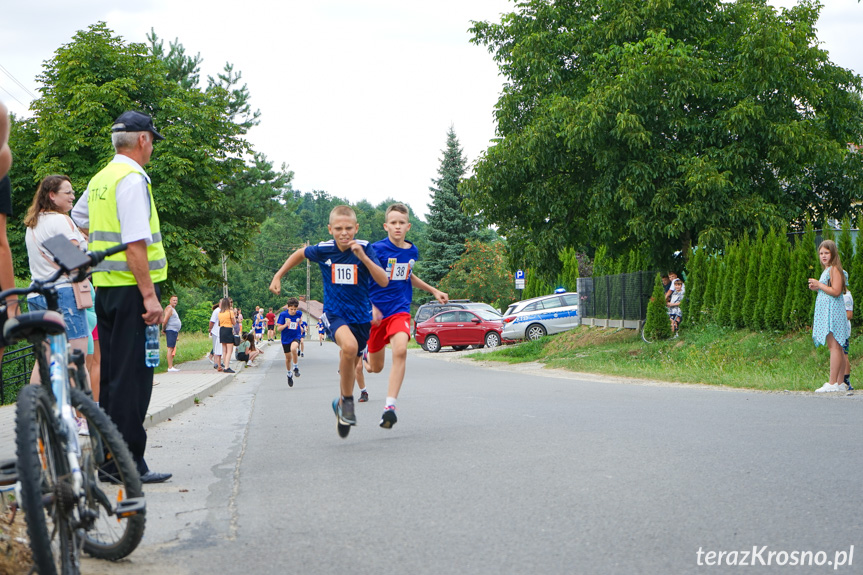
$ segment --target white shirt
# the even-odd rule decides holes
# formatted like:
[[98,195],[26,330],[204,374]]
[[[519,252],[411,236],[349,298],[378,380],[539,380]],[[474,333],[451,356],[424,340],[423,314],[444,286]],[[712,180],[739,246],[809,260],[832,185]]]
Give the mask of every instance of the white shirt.
[[62,235],[71,240],[77,241],[82,249],[86,250],[87,245],[84,237],[68,218],[65,214],[54,212],[42,212],[39,216],[35,227],[25,229],[25,242],[27,250],[31,277],[35,280],[44,280],[51,276],[57,270],[50,255],[45,253],[49,259],[43,257],[42,245],[48,239],[57,235]]
[[213,309],[210,320],[214,324],[210,332],[212,336],[218,336],[220,327],[219,322],[219,317],[220,308]]
[[[121,154],[116,154],[111,162],[125,163],[142,173],[134,172],[126,176],[118,183],[116,191],[117,214],[121,228],[121,238],[123,243],[130,243],[144,239],[147,245],[152,244],[152,236],[149,223],[150,215],[150,194],[147,186],[150,180],[140,165],[129,157]],[[88,230],[89,226],[88,188],[75,204],[70,216],[80,227]]]
[[[845,292],[843,297],[846,311],[853,311],[853,298],[851,294],[850,290]],[[851,329],[851,324],[850,320],[847,320],[848,324],[849,334]]]

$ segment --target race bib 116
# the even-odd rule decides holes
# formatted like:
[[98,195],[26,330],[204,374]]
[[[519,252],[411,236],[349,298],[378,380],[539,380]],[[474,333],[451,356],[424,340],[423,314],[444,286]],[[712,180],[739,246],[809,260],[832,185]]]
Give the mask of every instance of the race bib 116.
[[333,284],[357,285],[357,264],[339,264],[337,263],[332,265],[332,276],[331,280]]

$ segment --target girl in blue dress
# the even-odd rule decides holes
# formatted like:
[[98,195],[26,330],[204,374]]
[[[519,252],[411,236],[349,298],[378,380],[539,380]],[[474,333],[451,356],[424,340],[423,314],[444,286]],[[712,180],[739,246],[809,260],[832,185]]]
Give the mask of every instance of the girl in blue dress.
[[816,346],[827,345],[830,352],[830,369],[829,380],[815,392],[828,392],[843,391],[847,389],[843,381],[844,363],[844,347],[850,335],[845,311],[843,295],[846,286],[845,273],[841,264],[836,244],[831,240],[825,240],[820,244],[818,253],[821,264],[824,269],[819,280],[808,278],[809,289],[818,292],[813,323],[813,341]]

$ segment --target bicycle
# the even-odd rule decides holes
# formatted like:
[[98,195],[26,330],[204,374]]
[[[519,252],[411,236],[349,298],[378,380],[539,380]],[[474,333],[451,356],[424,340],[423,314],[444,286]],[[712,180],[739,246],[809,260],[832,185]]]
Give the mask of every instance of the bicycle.
[[[145,524],[145,503],[139,474],[129,450],[115,425],[92,399],[84,368],[84,355],[77,349],[70,354],[63,316],[59,313],[57,288],[70,280],[81,281],[89,275],[86,270],[110,255],[127,249],[123,244],[101,252],[82,252],[61,234],[46,241],[43,246],[53,257],[59,269],[45,281],[34,280],[27,288],[14,288],[0,292],[0,302],[12,295],[42,294],[49,309],[24,313],[6,321],[3,333],[9,342],[25,339],[32,343],[41,384],[25,385],[19,392],[16,409],[17,482],[15,491],[18,508],[23,510],[35,567],[40,575],[75,575],[80,573],[80,551],[100,559],[117,560],[129,555],[142,540]],[[75,411],[86,419],[89,435],[80,443]]]

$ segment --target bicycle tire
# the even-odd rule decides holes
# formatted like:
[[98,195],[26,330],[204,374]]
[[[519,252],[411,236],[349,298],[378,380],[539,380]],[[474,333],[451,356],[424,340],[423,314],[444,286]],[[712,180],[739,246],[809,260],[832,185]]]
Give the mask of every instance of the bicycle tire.
[[[90,436],[79,436],[82,452],[81,463],[85,496],[84,504],[86,509],[83,513],[89,519],[85,524],[83,549],[87,554],[96,558],[115,561],[126,557],[136,549],[144,534],[146,517],[143,511],[128,517],[118,518],[116,514],[116,504],[123,499],[143,497],[142,483],[131,453],[115,425],[94,401],[81,390],[72,388],[71,393],[71,403],[87,421]],[[116,483],[104,480],[106,476],[103,466],[111,461],[115,462],[110,474]]]
[[643,325],[640,331],[641,335],[641,337],[645,343],[649,344],[653,343],[653,341],[648,339],[645,333],[645,329],[646,323],[644,327]]
[[46,388],[40,385],[26,385],[19,391],[16,408],[16,434],[17,466],[21,490],[22,504],[35,567],[40,575],[76,575],[80,572],[78,539],[70,521],[75,505],[75,499],[64,444],[59,433],[60,423],[54,415],[54,400]]

